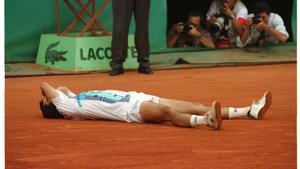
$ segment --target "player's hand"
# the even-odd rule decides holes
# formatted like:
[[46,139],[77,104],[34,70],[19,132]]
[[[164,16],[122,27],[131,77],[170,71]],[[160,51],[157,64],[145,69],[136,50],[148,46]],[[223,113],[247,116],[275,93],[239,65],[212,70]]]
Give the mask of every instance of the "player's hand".
[[47,105],[51,103],[49,102],[51,102],[48,98],[44,97],[42,99],[44,105]]

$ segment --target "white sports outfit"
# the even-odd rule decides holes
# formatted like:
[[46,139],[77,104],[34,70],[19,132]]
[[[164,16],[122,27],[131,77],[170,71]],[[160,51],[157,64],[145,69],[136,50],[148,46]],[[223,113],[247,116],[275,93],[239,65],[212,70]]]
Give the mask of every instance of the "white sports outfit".
[[79,120],[84,119],[103,119],[120,121],[131,122],[144,122],[139,113],[141,104],[141,103],[145,101],[150,101],[155,103],[159,103],[159,97],[135,92],[134,91],[126,92],[115,90],[104,90],[102,91],[98,90],[94,90],[81,93],[73,97],[69,97],[62,92],[57,89],[59,96],[50,100],[56,107],[59,112],[67,119],[75,119]]

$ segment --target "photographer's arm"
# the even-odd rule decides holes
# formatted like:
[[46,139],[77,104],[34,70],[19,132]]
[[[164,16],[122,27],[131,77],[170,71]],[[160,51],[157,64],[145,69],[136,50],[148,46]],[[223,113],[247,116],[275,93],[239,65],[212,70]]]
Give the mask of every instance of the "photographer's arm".
[[[271,36],[277,39],[281,42],[285,42],[288,38],[289,37],[285,34],[281,32],[276,30],[275,28],[268,26],[268,24],[267,24],[263,21],[258,24],[254,26],[259,29],[259,28],[263,29]],[[280,22],[277,26],[277,27],[280,31],[280,27],[284,27],[283,25],[283,21],[281,24]]]
[[250,30],[251,28],[245,26],[243,30],[243,33],[240,35],[240,39],[243,44],[246,44],[249,38],[250,32]]
[[179,37],[179,34],[174,34],[176,35],[170,36],[167,38],[167,47],[170,48],[174,46]]
[[174,47],[175,44],[179,37],[181,32],[183,31],[183,27],[181,22],[179,23],[178,23],[171,28],[169,33],[167,34],[169,34],[167,38],[167,47],[169,48]]
[[210,16],[210,19],[206,21],[205,26],[206,30],[210,30],[210,28],[213,22],[215,22],[216,18],[215,16]]
[[285,42],[288,38],[285,34],[275,30],[275,29],[271,27],[267,27],[265,30],[269,33],[269,35],[277,39],[281,42]]
[[245,21],[243,19],[238,17],[239,16],[235,16],[233,12],[228,3],[225,3],[224,5],[223,12],[229,17],[231,22],[232,22],[233,27],[237,35],[240,36],[243,32],[243,24],[241,24]]
[[191,25],[192,29],[188,32],[189,35],[193,37],[198,39],[199,40],[199,44],[200,43],[206,47],[211,48],[215,48],[215,45],[213,41],[210,36],[206,36],[202,33],[197,30],[193,25]]
[[242,35],[243,31],[243,25],[241,25],[239,19],[233,18],[232,17],[231,21],[235,31],[238,36]]
[[206,47],[211,48],[215,48],[215,45],[212,39],[210,39],[212,38],[208,36],[204,36],[203,33],[199,38],[200,43],[204,45]]
[[243,30],[241,36],[240,34],[239,39],[241,43],[241,44],[237,46],[242,47],[246,46],[249,40],[250,33],[251,27],[252,23],[253,25],[253,21],[252,17],[248,17],[246,23],[246,24],[247,25],[243,26]]

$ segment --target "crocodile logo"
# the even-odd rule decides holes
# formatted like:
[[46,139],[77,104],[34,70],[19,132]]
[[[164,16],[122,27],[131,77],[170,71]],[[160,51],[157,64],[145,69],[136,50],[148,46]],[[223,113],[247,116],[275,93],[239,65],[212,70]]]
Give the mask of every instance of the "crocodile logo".
[[63,56],[69,51],[60,51],[54,50],[52,49],[59,45],[59,42],[56,42],[51,44],[47,47],[45,58],[45,63],[46,63],[50,62],[52,65],[56,63],[55,62],[63,61],[67,61],[67,59]]

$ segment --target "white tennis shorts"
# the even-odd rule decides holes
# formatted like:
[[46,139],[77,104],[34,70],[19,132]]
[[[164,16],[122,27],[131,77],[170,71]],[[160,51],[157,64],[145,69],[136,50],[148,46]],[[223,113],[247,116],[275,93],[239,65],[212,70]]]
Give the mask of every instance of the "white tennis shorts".
[[146,101],[149,101],[155,103],[159,103],[160,98],[156,96],[150,95],[140,92],[141,93],[133,92],[129,92],[130,94],[130,99],[127,113],[126,114],[126,121],[129,122],[136,122],[140,123],[144,121],[143,120],[140,115],[140,108],[142,103]]

